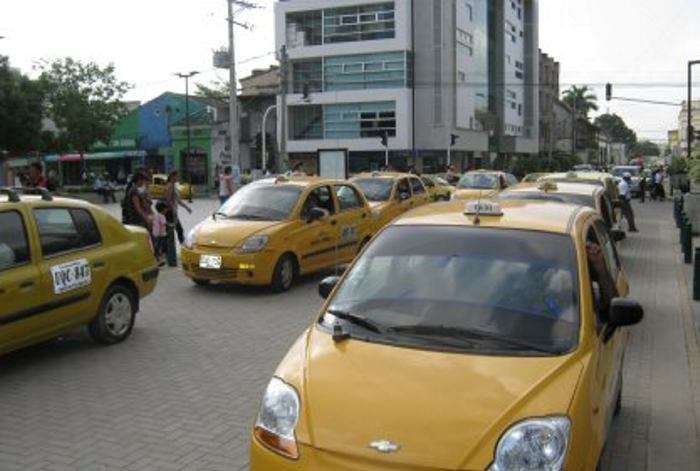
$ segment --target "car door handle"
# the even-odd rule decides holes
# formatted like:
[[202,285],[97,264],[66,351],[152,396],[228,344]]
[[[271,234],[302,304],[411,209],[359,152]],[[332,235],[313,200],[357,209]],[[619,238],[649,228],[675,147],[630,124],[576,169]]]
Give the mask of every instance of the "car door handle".
[[19,287],[22,289],[28,288],[34,286],[35,282],[32,280],[25,280],[20,283]]

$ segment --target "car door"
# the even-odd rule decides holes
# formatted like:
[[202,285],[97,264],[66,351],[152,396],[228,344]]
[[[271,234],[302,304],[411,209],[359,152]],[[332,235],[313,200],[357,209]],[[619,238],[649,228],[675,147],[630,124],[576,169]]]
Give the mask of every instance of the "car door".
[[48,320],[57,332],[72,326],[86,323],[95,315],[103,294],[107,286],[107,271],[106,251],[102,244],[102,236],[90,211],[83,208],[52,207],[34,208],[33,214],[40,245],[41,257],[39,264],[40,276],[40,288],[49,298],[51,303],[56,307],[48,315]]
[[357,253],[362,242],[370,235],[371,229],[371,221],[369,213],[359,192],[353,187],[349,185],[335,185],[334,190],[338,206],[337,223],[339,257],[344,262],[351,260]]
[[[337,227],[338,223],[335,205],[331,187],[327,185],[323,185],[314,188],[307,193],[300,214],[302,221],[298,234],[300,246],[298,251],[301,255],[300,263],[302,272],[308,272],[332,265],[337,257],[336,253]],[[328,215],[322,219],[308,222],[309,211],[315,207],[325,210]]]
[[32,339],[40,337],[47,329],[42,316],[47,308],[47,300],[39,285],[39,271],[36,265],[36,246],[33,242],[33,234],[25,213],[18,209],[0,210],[0,353],[6,352],[23,344],[31,343]]
[[428,193],[423,183],[419,178],[415,177],[410,177],[409,180],[411,185],[412,193],[412,197],[410,201],[410,207],[412,208],[421,206],[430,202]]
[[606,234],[599,229],[604,226],[600,219],[594,218],[587,227],[586,244],[596,247],[595,251],[600,253],[602,264],[595,264],[589,255],[589,268],[591,287],[596,301],[594,315],[596,320],[595,365],[593,400],[593,423],[597,433],[605,441],[614,412],[617,391],[620,386],[623,341],[620,330],[612,332],[607,321],[610,303],[612,299],[621,295],[619,291],[620,284],[619,280],[620,274],[616,266],[609,260]]

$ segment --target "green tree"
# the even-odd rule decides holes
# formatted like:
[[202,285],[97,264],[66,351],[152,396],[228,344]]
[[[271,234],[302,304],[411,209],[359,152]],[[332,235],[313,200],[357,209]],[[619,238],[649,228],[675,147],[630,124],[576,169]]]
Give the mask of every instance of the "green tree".
[[196,96],[223,101],[228,101],[229,95],[229,81],[214,81],[209,85],[205,85],[198,83],[196,85],[196,89],[194,93]]
[[45,87],[42,82],[37,80],[32,80],[18,71],[11,68],[8,57],[0,56],[0,151],[7,151],[14,154],[20,154],[33,151],[41,151],[43,146],[42,123],[44,112]]
[[648,140],[644,140],[637,143],[631,150],[632,155],[636,157],[643,156],[661,156],[661,151],[660,147],[656,144]]
[[637,143],[637,135],[632,129],[628,128],[626,124],[622,118],[616,114],[603,114],[595,118],[594,125],[600,128],[604,133],[612,138],[614,142],[620,142],[626,144],[631,150]]
[[70,58],[65,58],[48,63],[40,62],[41,78],[46,84],[48,93],[47,97],[49,114],[59,130],[58,140],[68,149],[76,151],[82,155],[98,142],[108,142],[118,121],[127,113],[122,98],[131,85],[116,78],[114,64],[102,67],[92,62],[83,63]]
[[567,90],[563,92],[563,101],[570,107],[575,108],[580,116],[587,118],[592,111],[596,111],[599,109],[597,103],[597,97],[588,86],[579,87],[574,85]]

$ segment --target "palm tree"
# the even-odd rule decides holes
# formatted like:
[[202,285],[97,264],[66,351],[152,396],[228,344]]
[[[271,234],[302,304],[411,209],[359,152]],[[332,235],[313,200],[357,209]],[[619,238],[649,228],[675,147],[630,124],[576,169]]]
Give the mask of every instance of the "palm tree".
[[573,84],[568,90],[564,91],[563,96],[563,100],[568,106],[576,109],[577,113],[586,118],[587,118],[591,111],[597,111],[599,108],[597,104],[597,97],[588,86],[579,87]]

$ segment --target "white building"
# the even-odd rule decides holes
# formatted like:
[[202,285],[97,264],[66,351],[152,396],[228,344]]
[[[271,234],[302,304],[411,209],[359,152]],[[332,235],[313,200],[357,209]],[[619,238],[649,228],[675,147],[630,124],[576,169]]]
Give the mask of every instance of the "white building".
[[[303,161],[313,170],[320,149],[342,149],[348,151],[351,172],[379,168],[385,160],[381,137],[387,135],[393,165],[400,168],[411,164],[425,171],[438,170],[444,166],[452,135],[458,136],[452,151],[453,163],[460,169],[490,163],[497,155],[538,151],[538,103],[534,88],[527,83],[537,83],[538,69],[537,33],[529,25],[536,25],[537,4],[535,0],[492,1],[482,0],[279,0],[275,5],[277,50],[285,46],[289,57],[287,148],[292,163]],[[495,18],[504,32],[499,40],[489,45],[489,17]],[[496,54],[501,60],[489,61]]]

